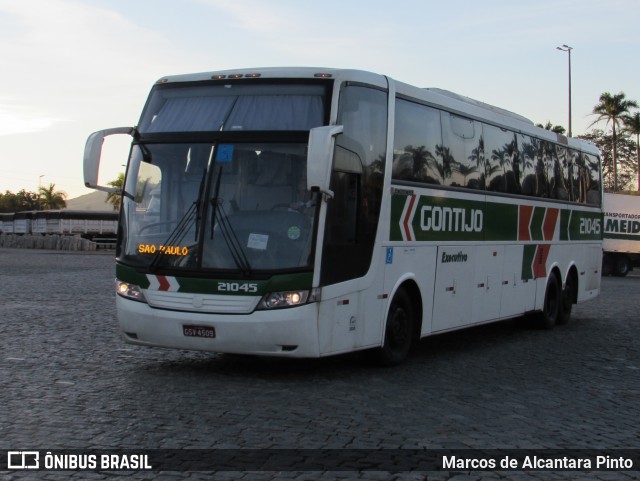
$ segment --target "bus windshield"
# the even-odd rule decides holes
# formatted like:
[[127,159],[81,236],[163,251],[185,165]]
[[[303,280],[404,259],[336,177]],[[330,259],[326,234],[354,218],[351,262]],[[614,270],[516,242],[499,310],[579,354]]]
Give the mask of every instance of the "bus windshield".
[[141,267],[224,271],[248,277],[261,271],[304,270],[312,267],[312,234],[318,203],[306,185],[306,143],[138,143],[133,146],[123,200],[123,231],[120,256],[127,263]]
[[185,86],[181,84],[160,85],[153,89],[137,130],[142,134],[153,134],[165,132],[296,131],[306,131],[324,124],[324,98],[327,84],[226,84],[216,83],[203,86]]

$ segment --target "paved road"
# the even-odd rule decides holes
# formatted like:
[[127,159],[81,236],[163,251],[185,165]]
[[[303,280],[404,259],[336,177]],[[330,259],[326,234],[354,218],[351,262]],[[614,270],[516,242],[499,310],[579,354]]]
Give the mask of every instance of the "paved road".
[[[423,340],[415,358],[400,367],[386,369],[372,368],[358,355],[311,361],[285,361],[133,347],[123,344],[117,332],[113,296],[113,262],[112,255],[0,249],[0,449],[280,448],[417,449],[508,448],[640,448],[640,323],[638,312],[640,277],[606,278],[599,299],[574,308],[574,317],[568,325],[546,332],[522,326],[523,322],[509,321]],[[387,479],[410,480],[579,479],[638,480],[640,472],[470,472],[460,469],[446,472],[285,472],[141,473],[134,479],[303,480]],[[0,479],[123,479],[107,472],[0,473]]]

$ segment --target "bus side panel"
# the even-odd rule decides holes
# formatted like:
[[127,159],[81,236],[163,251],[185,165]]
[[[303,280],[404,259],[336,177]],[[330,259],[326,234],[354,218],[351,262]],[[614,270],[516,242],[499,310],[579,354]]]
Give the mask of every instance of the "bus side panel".
[[320,351],[321,355],[336,354],[381,345],[382,339],[382,329],[386,303],[383,293],[384,270],[378,267],[385,261],[381,253],[380,257],[373,256],[370,272],[364,277],[323,287],[322,292],[322,299],[319,305],[318,332]]
[[587,271],[587,280],[585,284],[585,290],[587,291],[585,300],[593,298],[597,296],[600,290],[601,278],[602,254],[602,248],[599,246],[590,246],[588,249],[588,261],[586,265]]
[[504,284],[503,286],[500,316],[505,317],[518,316],[528,311],[532,311],[535,307],[536,295],[536,280],[524,278],[523,271],[523,265],[524,245],[506,245],[505,250],[503,280]]
[[504,245],[481,245],[476,248],[476,265],[474,282],[471,287],[473,291],[473,297],[472,322],[475,323],[499,318],[501,311],[501,302],[504,297],[502,293],[505,282],[503,278],[504,260]]
[[[438,247],[437,265],[433,308],[433,332],[456,328],[472,323],[472,309],[474,293],[473,282],[476,278],[476,270],[478,266],[476,259],[477,246],[450,245]],[[483,278],[484,272],[478,270],[478,275]]]

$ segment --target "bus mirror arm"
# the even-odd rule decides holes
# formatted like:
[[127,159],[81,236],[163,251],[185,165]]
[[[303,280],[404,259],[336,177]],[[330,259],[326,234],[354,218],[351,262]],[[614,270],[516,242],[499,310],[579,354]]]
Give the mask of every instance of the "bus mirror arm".
[[333,191],[328,189],[327,190],[321,191],[319,187],[318,186],[314,186],[310,188],[311,193],[312,192],[317,192],[321,194],[326,201],[331,200],[334,196],[335,195]]
[[321,192],[327,199],[333,198],[334,194],[329,188],[330,184],[333,155],[335,140],[335,136],[343,132],[343,125],[333,125],[314,128],[310,130],[308,146],[307,171],[307,186],[309,190]]
[[98,175],[103,145],[106,137],[119,134],[127,134],[132,136],[136,136],[136,129],[132,127],[121,127],[98,131],[91,134],[88,138],[85,146],[83,162],[84,178],[84,182],[86,187],[110,193],[121,194],[120,189],[113,187],[102,186],[98,185]]

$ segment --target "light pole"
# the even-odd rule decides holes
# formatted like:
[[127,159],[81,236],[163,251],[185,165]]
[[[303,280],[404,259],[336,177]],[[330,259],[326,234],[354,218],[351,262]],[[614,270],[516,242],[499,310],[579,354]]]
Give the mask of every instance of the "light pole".
[[44,173],[43,175],[40,175],[39,178],[39,188],[43,187],[42,186],[42,178],[44,177]]
[[556,47],[557,50],[563,51],[568,53],[568,136],[571,137],[572,135],[572,111],[571,88],[571,51],[573,48],[565,44],[560,47]]

